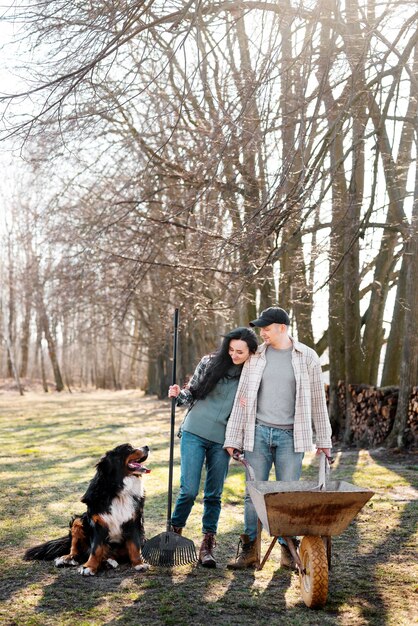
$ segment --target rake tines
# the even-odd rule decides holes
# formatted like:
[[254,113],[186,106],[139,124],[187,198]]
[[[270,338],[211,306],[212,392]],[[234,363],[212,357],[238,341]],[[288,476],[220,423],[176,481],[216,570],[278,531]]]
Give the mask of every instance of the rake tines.
[[152,565],[167,567],[173,567],[179,565],[183,565],[196,562],[197,558],[195,546],[192,541],[173,532],[168,531],[147,540],[142,549],[142,555],[147,562]]

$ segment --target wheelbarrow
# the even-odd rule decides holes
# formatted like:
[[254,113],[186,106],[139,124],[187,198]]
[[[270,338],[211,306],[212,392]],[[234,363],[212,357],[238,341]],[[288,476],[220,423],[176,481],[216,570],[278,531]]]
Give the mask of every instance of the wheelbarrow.
[[[258,527],[256,543],[257,562],[255,567],[260,571],[269,557],[279,536],[285,540],[294,559],[300,580],[302,600],[310,608],[322,608],[327,601],[329,572],[331,568],[331,537],[342,533],[370,498],[374,495],[373,491],[353,485],[341,480],[327,480],[330,462],[324,453],[320,453],[319,482],[309,481],[256,481],[251,467],[242,455],[234,455],[235,459],[243,463],[247,471],[247,487],[258,516]],[[261,535],[262,527],[273,539],[265,555],[261,560]],[[302,537],[300,544],[295,537]]]

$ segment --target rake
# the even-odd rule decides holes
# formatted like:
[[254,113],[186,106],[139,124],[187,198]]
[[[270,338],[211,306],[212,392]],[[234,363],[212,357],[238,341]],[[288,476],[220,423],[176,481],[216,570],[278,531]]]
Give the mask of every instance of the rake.
[[[176,398],[171,398],[171,419],[168,494],[167,519],[166,531],[146,541],[142,549],[142,554],[144,558],[149,564],[159,566],[170,567],[192,563],[198,561],[194,542],[172,531],[171,517],[172,507],[173,458],[174,454],[174,438]],[[172,384],[176,384],[176,371],[179,311],[175,308],[174,317],[174,336],[173,361]]]

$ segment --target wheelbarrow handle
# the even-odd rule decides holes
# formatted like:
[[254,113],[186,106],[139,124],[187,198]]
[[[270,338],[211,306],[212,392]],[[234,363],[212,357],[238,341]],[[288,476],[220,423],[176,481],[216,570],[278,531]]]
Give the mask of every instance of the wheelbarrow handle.
[[[330,471],[330,467],[334,460],[323,452],[321,452],[320,457],[318,486],[313,490],[320,490],[318,491],[326,490],[326,482],[327,476]],[[243,453],[238,450],[234,450],[232,457],[235,461],[240,462],[246,468],[247,474],[247,480],[251,481],[255,481],[255,473],[253,468],[250,464],[245,458]]]
[[234,452],[232,456],[234,460],[235,460],[241,463],[246,468],[247,474],[247,480],[251,481],[255,481],[255,474],[253,468],[245,458],[243,453],[242,453],[238,450],[234,450]]
[[317,489],[320,491],[326,490],[326,483],[327,477],[330,472],[330,467],[334,460],[330,457],[325,454],[322,450],[320,454],[319,465],[319,474],[318,485]]

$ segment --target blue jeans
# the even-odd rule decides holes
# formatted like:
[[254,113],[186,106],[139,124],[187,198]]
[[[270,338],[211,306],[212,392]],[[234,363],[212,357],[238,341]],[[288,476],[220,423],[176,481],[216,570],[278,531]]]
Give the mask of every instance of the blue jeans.
[[201,477],[203,465],[206,460],[206,477],[204,487],[202,533],[216,533],[221,509],[221,498],[225,479],[227,475],[230,457],[228,453],[223,448],[223,444],[213,442],[183,430],[180,446],[181,458],[181,468],[180,489],[171,520],[173,526],[183,528],[185,525],[199,491]]
[[[245,451],[244,455],[254,470],[256,481],[267,481],[273,462],[275,467],[276,481],[296,481],[300,478],[304,453],[296,453],[294,450],[293,431],[288,431],[259,424],[256,424],[255,431],[254,451]],[[246,490],[244,513],[244,531],[249,537],[251,541],[257,537],[257,525],[258,517],[250,496]]]

